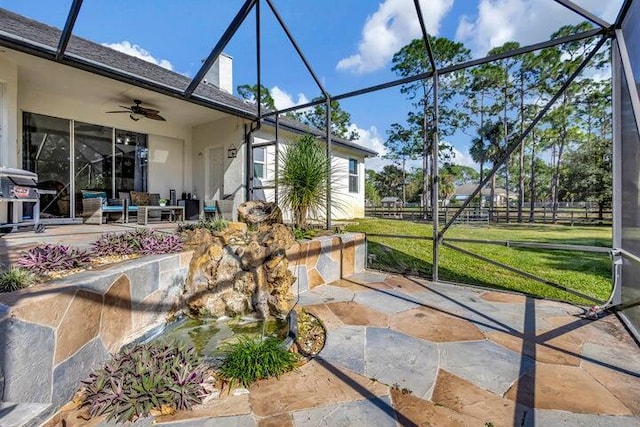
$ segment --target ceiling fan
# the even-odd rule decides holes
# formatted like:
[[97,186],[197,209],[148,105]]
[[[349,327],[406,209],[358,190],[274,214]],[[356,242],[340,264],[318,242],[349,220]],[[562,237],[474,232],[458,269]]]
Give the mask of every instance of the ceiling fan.
[[137,121],[142,118],[146,118],[154,120],[162,121],[166,121],[166,119],[159,115],[159,110],[143,107],[141,106],[142,102],[141,100],[133,99],[134,105],[129,107],[121,105],[118,106],[126,110],[111,111],[107,111],[107,113],[129,113],[131,120]]

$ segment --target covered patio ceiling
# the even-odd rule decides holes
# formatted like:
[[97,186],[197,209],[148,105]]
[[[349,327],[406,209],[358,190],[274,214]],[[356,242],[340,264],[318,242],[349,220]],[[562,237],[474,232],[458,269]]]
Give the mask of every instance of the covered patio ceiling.
[[[52,95],[84,104],[84,108],[95,110],[98,115],[103,115],[107,111],[120,109],[119,105],[131,106],[133,99],[142,99],[144,106],[156,108],[166,115],[171,118],[171,123],[180,126],[195,126],[230,116],[223,112],[192,103],[186,103],[179,99],[161,94],[152,90],[106,77],[98,78],[91,72],[73,68],[20,52],[6,49],[0,52],[0,58],[6,58],[18,65],[21,86],[26,85],[35,92]],[[125,129],[130,128],[130,120],[127,115],[109,115],[109,120],[118,123]]]

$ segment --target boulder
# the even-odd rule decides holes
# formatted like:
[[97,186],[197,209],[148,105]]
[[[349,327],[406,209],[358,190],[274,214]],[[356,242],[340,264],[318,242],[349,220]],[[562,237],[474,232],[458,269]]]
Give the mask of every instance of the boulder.
[[246,243],[246,236],[248,228],[247,225],[248,224],[236,222],[230,222],[224,230],[214,233],[214,235],[220,239],[224,245],[241,245]]
[[241,315],[254,311],[261,317],[273,316],[284,318],[292,307],[293,299],[291,288],[296,279],[288,269],[288,261],[285,255],[286,250],[296,243],[290,229],[280,223],[276,223],[268,225],[264,223],[252,231],[248,231],[248,226],[244,223],[231,223],[230,227],[220,232],[211,232],[202,228],[185,233],[188,244],[194,251],[184,297],[193,312],[217,317]]
[[247,270],[253,267],[257,267],[265,262],[265,260],[270,254],[269,248],[263,246],[256,241],[251,241],[247,246],[243,248],[241,258],[241,262],[243,269]]
[[275,257],[284,255],[286,250],[293,246],[296,242],[294,235],[288,227],[282,224],[274,224],[269,226],[261,226],[252,238],[259,242],[262,245],[268,247],[271,255]]
[[248,201],[241,204],[238,208],[238,220],[249,225],[249,227],[254,228],[264,225],[278,224],[282,224],[282,212],[275,202],[257,201]]

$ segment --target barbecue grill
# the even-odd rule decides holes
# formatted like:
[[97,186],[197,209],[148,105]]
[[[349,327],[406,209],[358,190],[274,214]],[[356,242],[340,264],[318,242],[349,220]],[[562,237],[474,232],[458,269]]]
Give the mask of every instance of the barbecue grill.
[[24,170],[4,167],[0,167],[0,234],[4,234],[20,227],[32,226],[36,232],[40,232],[44,231],[44,227],[39,223],[39,195],[37,187],[38,183],[38,179],[37,174]]

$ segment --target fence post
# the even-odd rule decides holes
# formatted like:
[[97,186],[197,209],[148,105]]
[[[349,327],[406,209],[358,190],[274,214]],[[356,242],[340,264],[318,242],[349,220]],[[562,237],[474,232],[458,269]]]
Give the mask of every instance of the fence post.
[[543,206],[543,224],[546,224],[546,206]]
[[574,211],[572,208],[571,213],[571,226],[575,225],[574,224]]

